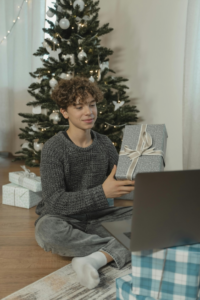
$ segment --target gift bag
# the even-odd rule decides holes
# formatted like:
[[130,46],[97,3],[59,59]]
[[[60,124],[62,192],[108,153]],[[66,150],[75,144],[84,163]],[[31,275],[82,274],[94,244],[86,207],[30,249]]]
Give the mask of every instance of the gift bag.
[[[134,180],[137,173],[150,172],[159,172],[164,171],[165,163],[165,158],[167,143],[168,134],[167,133],[165,124],[157,125],[142,124],[140,125],[126,125],[125,128],[120,152],[119,153],[119,158],[117,166],[116,175],[115,173],[116,180]],[[134,195],[134,191],[133,191],[120,197],[114,198],[116,199],[133,200]]]

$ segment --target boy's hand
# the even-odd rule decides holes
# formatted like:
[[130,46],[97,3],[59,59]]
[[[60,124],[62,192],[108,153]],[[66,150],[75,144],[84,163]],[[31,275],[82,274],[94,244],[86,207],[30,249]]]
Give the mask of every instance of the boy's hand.
[[[116,172],[116,166],[115,164],[110,174],[107,178],[102,185],[106,198],[116,198],[129,193],[136,188],[133,186],[135,185],[135,181],[131,180],[123,180],[119,181],[113,178]],[[127,185],[131,185],[132,186],[127,186]]]

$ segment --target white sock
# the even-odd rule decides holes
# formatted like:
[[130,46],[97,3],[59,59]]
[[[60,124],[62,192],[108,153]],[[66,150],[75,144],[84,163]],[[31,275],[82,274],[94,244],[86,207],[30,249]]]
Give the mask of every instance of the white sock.
[[107,259],[105,255],[101,252],[96,252],[84,257],[76,257],[72,259],[72,267],[75,272],[76,272],[78,279],[81,284],[89,289],[93,289],[94,288],[98,285],[100,281],[99,274],[97,270],[107,264]]

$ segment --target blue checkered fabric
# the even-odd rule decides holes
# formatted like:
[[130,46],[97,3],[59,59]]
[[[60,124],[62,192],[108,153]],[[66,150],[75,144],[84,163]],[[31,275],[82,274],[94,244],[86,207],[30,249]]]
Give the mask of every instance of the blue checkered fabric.
[[196,300],[200,297],[199,293],[200,275],[200,244],[193,245],[176,247],[160,250],[156,250],[137,252],[132,252],[132,294],[147,296],[157,299],[170,300]]
[[132,291],[132,274],[130,274],[116,279],[116,300],[156,300],[154,299],[149,297],[138,295],[134,295]]
[[114,198],[107,198],[107,199],[109,206],[110,207],[114,207]]

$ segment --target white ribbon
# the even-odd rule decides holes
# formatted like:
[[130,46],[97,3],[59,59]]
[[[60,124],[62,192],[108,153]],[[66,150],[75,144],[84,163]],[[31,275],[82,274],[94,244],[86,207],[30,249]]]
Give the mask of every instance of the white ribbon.
[[32,172],[30,172],[30,170],[26,168],[25,164],[24,166],[21,166],[21,168],[25,171],[21,173],[20,174],[18,180],[18,184],[22,186],[23,184],[23,182],[24,178],[28,178],[33,179],[39,182],[40,181],[41,181],[40,177],[38,176],[36,176],[36,174]]
[[151,135],[147,132],[146,133],[147,125],[148,124],[142,124],[141,127],[138,143],[136,149],[136,150],[131,149],[126,145],[124,146],[124,150],[120,151],[119,154],[120,155],[127,155],[130,159],[132,161],[127,172],[126,177],[128,180],[132,180],[132,176],[139,159],[140,156],[147,155],[159,155],[163,157],[163,161],[165,166],[164,155],[164,154],[162,150],[155,150],[155,147],[150,148],[152,145],[152,139]]

